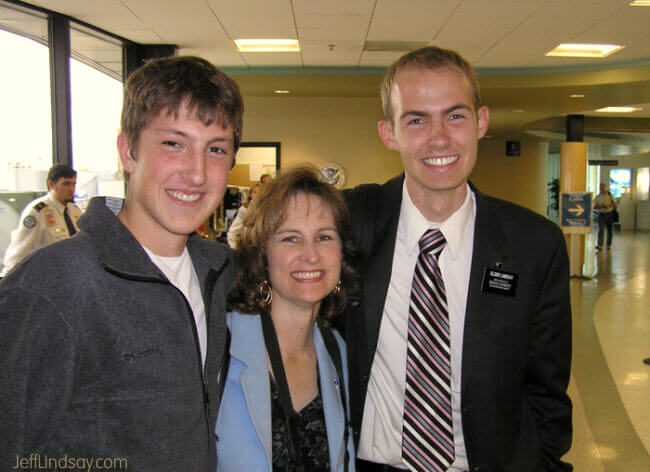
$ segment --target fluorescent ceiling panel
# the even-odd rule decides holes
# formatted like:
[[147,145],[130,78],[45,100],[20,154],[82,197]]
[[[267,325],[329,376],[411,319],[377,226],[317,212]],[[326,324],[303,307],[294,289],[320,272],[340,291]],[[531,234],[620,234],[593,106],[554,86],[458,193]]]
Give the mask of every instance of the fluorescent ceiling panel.
[[624,48],[624,46],[619,45],[597,44],[583,44],[563,43],[545,54],[547,56],[574,57],[604,58]]
[[234,42],[239,52],[300,52],[300,48],[298,40],[290,39],[236,39]]
[[637,107],[607,107],[595,110],[596,112],[607,113],[629,113],[642,110],[641,108]]

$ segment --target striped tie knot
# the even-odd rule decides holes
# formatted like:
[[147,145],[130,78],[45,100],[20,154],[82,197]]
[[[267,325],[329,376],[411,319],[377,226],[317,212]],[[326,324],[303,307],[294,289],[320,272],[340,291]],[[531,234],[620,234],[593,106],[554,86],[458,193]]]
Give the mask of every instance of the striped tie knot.
[[419,241],[420,252],[429,254],[434,257],[437,264],[438,256],[443,249],[446,243],[445,237],[439,229],[434,228],[426,231]]

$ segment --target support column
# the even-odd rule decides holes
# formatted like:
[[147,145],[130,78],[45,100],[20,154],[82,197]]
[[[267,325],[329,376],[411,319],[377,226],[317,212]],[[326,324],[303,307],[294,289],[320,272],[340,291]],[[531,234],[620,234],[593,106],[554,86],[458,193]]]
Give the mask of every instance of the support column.
[[161,44],[140,44],[132,43],[125,46],[123,50],[123,79],[125,83],[130,74],[142,65],[149,59],[168,57],[176,55],[177,49],[177,45]]
[[53,156],[53,163],[72,165],[71,101],[70,68],[70,41],[69,22],[68,18],[60,15],[52,14],[49,19],[49,26],[48,31],[49,39],[51,97]]
[[[567,142],[561,144],[560,192],[560,193],[577,192],[586,192],[587,159],[588,145],[583,141],[584,115],[568,115],[566,123]],[[565,235],[571,261],[571,276],[582,276],[582,269],[584,262],[584,253],[585,239],[583,234]]]

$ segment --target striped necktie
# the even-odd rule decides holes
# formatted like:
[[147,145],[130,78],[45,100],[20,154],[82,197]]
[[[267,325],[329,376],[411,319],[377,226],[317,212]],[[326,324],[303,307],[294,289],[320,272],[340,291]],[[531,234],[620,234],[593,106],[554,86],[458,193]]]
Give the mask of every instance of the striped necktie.
[[445,289],[438,263],[438,257],[446,243],[444,236],[438,229],[429,229],[419,241],[420,251],[414,272],[409,311],[405,395],[402,446],[403,461],[411,471],[446,471],[454,459],[454,447],[450,387],[451,377],[449,319]]

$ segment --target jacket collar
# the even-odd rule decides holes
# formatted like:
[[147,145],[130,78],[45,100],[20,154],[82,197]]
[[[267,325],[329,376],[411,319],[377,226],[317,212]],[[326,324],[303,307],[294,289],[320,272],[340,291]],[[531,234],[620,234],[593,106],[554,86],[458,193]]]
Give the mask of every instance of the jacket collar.
[[[90,240],[102,265],[109,271],[127,277],[141,280],[166,281],[164,276],[151,260],[142,247],[125,225],[116,217],[124,203],[123,199],[108,197],[94,197],[90,202],[86,212],[78,219],[78,226]],[[188,238],[187,246],[194,265],[206,265],[210,268],[219,271],[230,259],[230,251],[220,245],[201,240],[198,235],[194,234]],[[209,245],[211,250],[203,250]]]
[[[228,324],[232,333],[231,356],[242,363],[240,376],[240,380],[248,408],[258,436],[264,447],[267,458],[271,459],[271,422],[270,387],[264,341],[260,319],[260,315],[251,315],[232,312],[228,314]],[[331,464],[342,464],[345,456],[345,447],[340,447],[343,443],[344,416],[338,389],[342,387],[335,368],[331,360],[317,323],[313,332],[319,372],[320,388],[327,428]]]
[[45,196],[46,200],[47,198],[47,203],[53,207],[55,209],[61,214],[63,214],[65,207],[66,209],[66,204],[63,203],[58,200],[52,196],[51,192],[48,192]]

